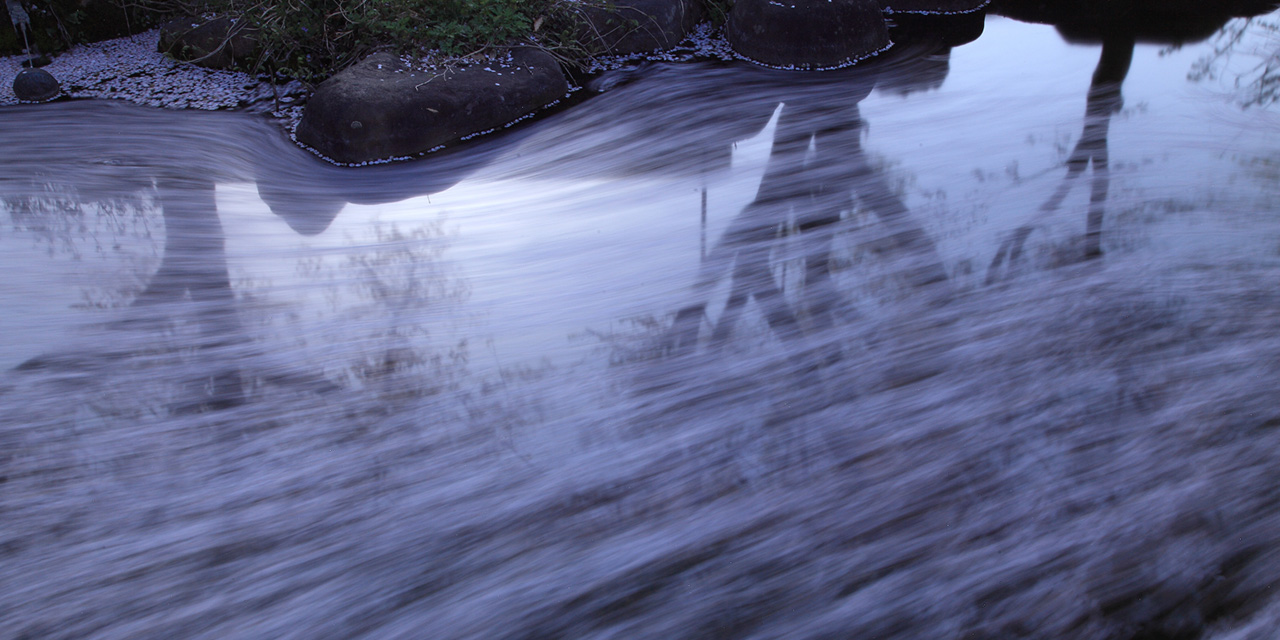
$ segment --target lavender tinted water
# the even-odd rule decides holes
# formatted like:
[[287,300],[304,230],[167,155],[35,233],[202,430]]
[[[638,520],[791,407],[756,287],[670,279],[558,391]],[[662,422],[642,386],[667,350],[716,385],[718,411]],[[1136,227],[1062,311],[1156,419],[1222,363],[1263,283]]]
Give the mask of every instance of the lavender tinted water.
[[73,101],[0,110],[4,317],[0,321],[0,636],[33,638],[242,637],[355,638],[961,638],[1272,638],[1280,613],[1271,585],[1280,566],[1280,501],[1277,497],[1280,228],[1276,216],[1280,118],[1269,105],[1265,58],[1277,45],[1267,17],[1227,22],[1211,39],[1175,46],[1123,35],[1092,38],[990,16],[980,38],[958,47],[909,45],[870,64],[818,75],[708,62],[646,65],[577,107],[418,161],[361,168],[333,167],[291,144],[275,126],[248,114],[157,110],[113,102]]

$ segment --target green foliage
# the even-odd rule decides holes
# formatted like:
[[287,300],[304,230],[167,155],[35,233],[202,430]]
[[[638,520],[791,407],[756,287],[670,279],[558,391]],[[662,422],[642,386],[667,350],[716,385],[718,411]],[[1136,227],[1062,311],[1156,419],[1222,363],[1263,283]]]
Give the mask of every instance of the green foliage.
[[423,52],[437,50],[445,55],[458,56],[509,43],[530,34],[534,22],[549,5],[549,0],[270,0],[264,0],[252,10],[244,8],[227,12],[242,15],[260,29],[265,44],[260,66],[265,70],[280,72],[304,80],[315,81],[353,62],[374,49],[389,48],[402,53]]
[[[78,43],[140,31],[173,16],[225,14],[257,29],[262,46],[251,71],[279,74],[310,82],[319,81],[377,49],[390,49],[402,53],[438,52],[445,56],[462,56],[532,38],[567,64],[582,60],[594,53],[583,41],[582,23],[573,16],[585,3],[606,6],[626,4],[615,0],[388,0],[22,0],[31,14],[33,31],[42,50],[59,50]],[[703,5],[706,15],[715,23],[723,22],[733,0],[695,0]],[[9,35],[0,38],[0,53],[18,53],[22,42]]]

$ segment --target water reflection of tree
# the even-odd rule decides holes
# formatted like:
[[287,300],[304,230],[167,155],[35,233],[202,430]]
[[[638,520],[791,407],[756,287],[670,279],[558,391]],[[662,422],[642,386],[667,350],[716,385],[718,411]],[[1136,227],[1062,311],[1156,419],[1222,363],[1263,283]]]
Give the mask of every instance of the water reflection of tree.
[[[705,261],[694,289],[694,301],[677,311],[662,348],[676,354],[691,352],[702,340],[713,349],[728,343],[749,302],[754,301],[776,339],[790,344],[806,335],[818,335],[835,325],[842,296],[833,278],[839,234],[850,229],[859,212],[873,214],[879,224],[876,245],[897,260],[897,275],[918,295],[942,301],[950,298],[950,283],[933,241],[913,218],[899,195],[868,158],[860,139],[866,129],[857,105],[875,87],[879,68],[869,67],[846,74],[840,92],[821,100],[799,96],[783,104],[777,122],[769,160],[754,200],[736,216]],[[803,366],[808,369],[840,359],[839,348],[832,343],[817,353],[803,353]],[[714,319],[708,311],[713,290],[720,281],[728,281],[728,298]],[[788,262],[799,265],[800,276],[791,279],[781,273]],[[703,340],[703,325],[710,325]]]
[[[1275,9],[1273,0],[1229,0],[1201,5],[1177,6],[1128,0],[1084,6],[1065,2],[1058,4],[1008,0],[996,3],[998,10],[1017,19],[1053,23],[1069,43],[1101,43],[1101,54],[1088,90],[1083,130],[1067,161],[1067,175],[1041,207],[1038,216],[1006,235],[988,269],[987,284],[992,283],[1021,260],[1027,238],[1041,223],[1039,218],[1057,211],[1080,176],[1092,166],[1092,187],[1083,240],[1083,249],[1076,259],[1091,260],[1101,257],[1105,206],[1110,184],[1108,137],[1112,115],[1120,110],[1123,103],[1121,89],[1128,74],[1136,43],[1141,42],[1176,46],[1203,40],[1218,32],[1215,52],[1199,62],[1191,75],[1193,79],[1211,76],[1243,41],[1250,24],[1268,25],[1262,29],[1274,35],[1275,27],[1265,20],[1230,20],[1234,16],[1252,16]],[[1280,60],[1272,51],[1254,71],[1257,75],[1246,103],[1261,104],[1273,99]]]
[[1233,20],[1224,25],[1212,38],[1213,50],[1196,61],[1188,75],[1191,81],[1213,81],[1230,78],[1238,101],[1244,107],[1266,107],[1280,100],[1280,23],[1275,19],[1253,17]]
[[61,182],[32,180],[23,189],[0,196],[0,207],[7,213],[13,234],[30,238],[34,245],[50,257],[58,257],[85,264],[80,290],[83,307],[102,309],[124,307],[144,288],[160,254],[159,243],[163,228],[154,190],[148,189],[86,199],[73,186]]
[[[1123,102],[1121,88],[1130,68],[1136,40],[1133,32],[1119,29],[1102,34],[1102,51],[1088,90],[1083,130],[1067,161],[1067,174],[1052,194],[1040,207],[1041,214],[1051,214],[1058,210],[1076,182],[1092,164],[1092,182],[1082,258],[1088,261],[1102,256],[1102,226],[1110,182],[1108,138],[1112,116],[1121,109]],[[1024,225],[1010,233],[1001,244],[988,270],[987,284],[994,282],[1006,262],[1011,266],[1020,261],[1027,239],[1039,223],[1033,222]]]
[[[158,205],[164,222],[163,253],[155,273],[133,272],[120,288],[107,294],[101,306],[129,306],[110,329],[148,333],[191,332],[188,348],[194,348],[202,361],[183,382],[188,392],[175,408],[179,411],[227,408],[244,402],[243,382],[234,351],[246,342],[227,271],[224,236],[214,197],[214,183],[207,177],[161,175],[151,187],[148,181],[133,181],[134,192],[95,191],[90,180],[83,185],[33,180],[27,193],[9,194],[5,199],[16,227],[36,233],[48,247],[50,254],[81,261],[87,248],[99,254],[106,252],[105,239],[118,251],[126,231],[145,239],[153,253],[157,243],[148,214]],[[35,357],[18,366],[20,370],[67,368],[96,371],[135,354],[132,350],[109,347],[93,353],[58,353]]]
[[[237,290],[228,270],[224,232],[216,198],[215,184],[253,181],[262,200],[299,235],[321,234],[348,203],[375,204],[395,202],[449,188],[520,140],[515,134],[483,142],[462,154],[447,154],[415,163],[348,170],[324,164],[287,141],[267,123],[231,114],[164,113],[126,105],[67,103],[34,110],[18,108],[11,121],[23,125],[0,128],[0,140],[7,153],[0,158],[0,189],[14,224],[56,255],[74,260],[100,252],[146,248],[129,275],[99,269],[91,273],[112,289],[87,295],[88,306],[114,308],[113,321],[87,327],[93,337],[78,346],[61,345],[18,366],[23,371],[39,370],[88,381],[111,376],[116,371],[146,362],[177,365],[164,381],[167,410],[196,411],[233,407],[270,387],[324,392],[334,384],[264,351],[245,324],[246,292]],[[396,296],[431,295],[432,278],[419,268],[437,258],[435,240],[415,243],[414,230],[392,230],[390,236],[372,239],[375,251],[338,268],[360,272],[366,291],[387,301]],[[365,354],[364,377],[375,377],[379,371],[423,370],[433,366],[430,354],[383,349],[376,355]],[[385,274],[403,271],[413,260],[420,266],[389,284]],[[466,353],[445,349],[443,358],[455,360]]]
[[[407,226],[377,222],[361,237],[348,236],[348,245],[354,248],[340,255],[312,256],[299,260],[298,273],[309,281],[322,283],[330,320],[338,318],[335,330],[344,333],[343,341],[358,343],[362,347],[340,359],[329,358],[318,365],[328,378],[346,386],[370,389],[401,399],[433,395],[457,387],[469,357],[466,338],[450,339],[445,318],[454,317],[457,306],[469,297],[469,288],[444,257],[449,242],[443,218]],[[293,326],[285,331],[296,336],[325,335],[327,330],[310,331]]]

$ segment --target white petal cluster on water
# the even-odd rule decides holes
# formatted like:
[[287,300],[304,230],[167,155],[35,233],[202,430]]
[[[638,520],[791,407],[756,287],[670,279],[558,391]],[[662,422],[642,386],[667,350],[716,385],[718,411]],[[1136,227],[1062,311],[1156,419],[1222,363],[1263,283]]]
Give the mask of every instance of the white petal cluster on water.
[[990,4],[990,0],[988,0],[974,7],[966,9],[945,11],[946,10],[896,10],[891,6],[886,6],[882,8],[882,12],[887,15],[901,14],[922,15],[962,15],[985,11]]
[[594,57],[586,68],[587,72],[593,74],[618,69],[639,61],[646,61],[681,63],[700,60],[745,61],[760,66],[783,70],[808,71],[826,71],[846,68],[883,53],[891,47],[891,43],[880,49],[828,66],[814,68],[794,65],[774,65],[752,59],[735,51],[725,37],[722,29],[704,21],[695,27],[681,43],[670,50],[620,55]]
[[[209,110],[245,108],[264,103],[274,116],[293,121],[301,117],[297,86],[276,101],[277,92],[271,85],[252,75],[241,72],[209,69],[171,59],[157,51],[158,28],[129,37],[77,46],[54,57],[52,63],[42,68],[59,80],[64,96],[72,98],[120,99],[139,104],[165,108],[187,108]],[[13,80],[22,69],[21,63],[27,56],[0,57],[0,106],[19,103],[12,90]]]
[[695,27],[680,44],[668,51],[659,50],[632,54],[598,56],[592,58],[585,71],[592,74],[618,69],[633,63],[644,60],[663,62],[689,62],[695,60],[714,60],[729,61],[742,59],[732,48],[724,37],[721,29],[715,27],[708,22],[703,22]]

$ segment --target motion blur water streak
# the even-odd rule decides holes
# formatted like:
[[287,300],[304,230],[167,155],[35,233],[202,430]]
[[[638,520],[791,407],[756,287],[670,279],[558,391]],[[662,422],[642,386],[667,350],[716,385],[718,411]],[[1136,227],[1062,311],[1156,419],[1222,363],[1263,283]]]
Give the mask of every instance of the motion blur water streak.
[[1279,118],[1232,76],[1221,47],[1268,48],[1276,15],[1199,25],[1218,38],[1175,45],[1147,32],[1040,26],[990,15],[977,41],[916,38],[870,63],[832,73],[798,74],[734,64],[651,64],[581,105],[461,149],[407,163],[341,169],[316,160],[264,121],[236,113],[165,111],[83,100],[0,109],[3,300],[0,393],[0,638],[1271,638],[1280,621],[1273,580],[1280,568],[1280,404]]

